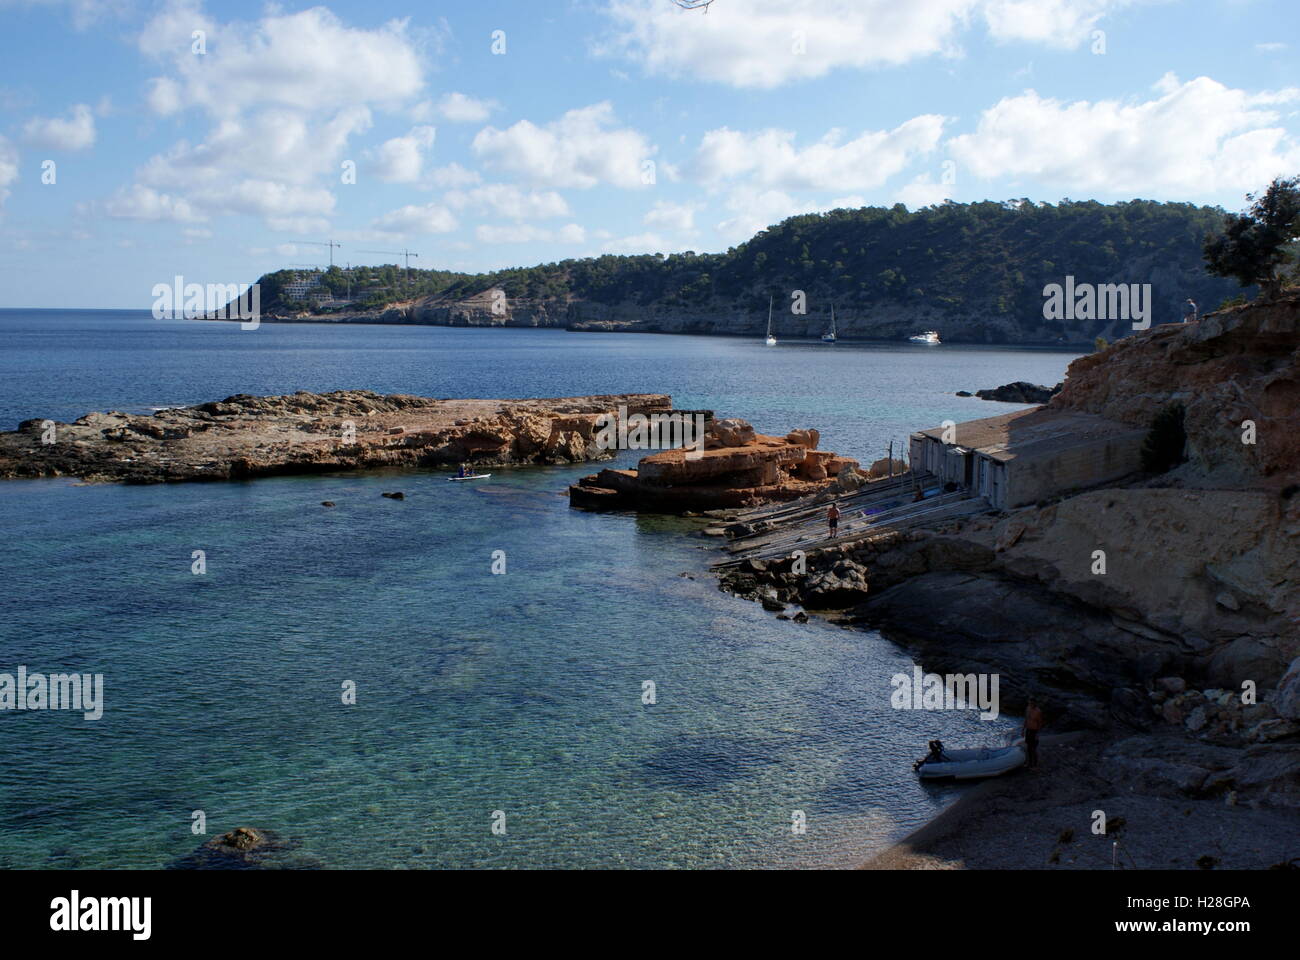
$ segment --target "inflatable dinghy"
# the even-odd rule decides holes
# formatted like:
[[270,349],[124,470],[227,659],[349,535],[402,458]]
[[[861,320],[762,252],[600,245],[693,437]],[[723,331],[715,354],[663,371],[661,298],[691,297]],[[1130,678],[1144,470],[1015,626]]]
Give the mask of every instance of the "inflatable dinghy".
[[916,762],[914,768],[922,779],[951,778],[961,780],[997,776],[1022,766],[1027,760],[1022,740],[1005,747],[954,749],[946,748],[938,741],[931,741],[931,754]]

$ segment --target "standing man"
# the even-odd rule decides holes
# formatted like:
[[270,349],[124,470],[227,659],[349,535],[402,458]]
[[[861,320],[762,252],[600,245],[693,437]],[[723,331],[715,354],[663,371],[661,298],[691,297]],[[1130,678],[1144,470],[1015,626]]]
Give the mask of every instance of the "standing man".
[[840,512],[835,502],[833,500],[827,512],[827,517],[829,528],[829,534],[832,538],[836,536]]
[[1186,301],[1184,308],[1183,321],[1184,323],[1196,321],[1198,316],[1198,310],[1197,306],[1193,300],[1189,298]]
[[1028,701],[1025,717],[1024,730],[1027,758],[1027,765],[1029,769],[1036,769],[1038,765],[1038,749],[1039,733],[1044,724],[1043,715],[1035,699],[1031,697]]

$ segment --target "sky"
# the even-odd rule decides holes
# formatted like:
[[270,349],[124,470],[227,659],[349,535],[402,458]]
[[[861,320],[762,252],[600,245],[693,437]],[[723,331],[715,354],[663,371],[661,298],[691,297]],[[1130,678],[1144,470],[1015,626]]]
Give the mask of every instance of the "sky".
[[339,0],[326,4],[182,0],[0,0],[0,307],[148,308],[159,282],[242,283],[287,266],[400,262],[394,251],[413,251],[412,266],[477,271],[603,254],[723,251],[788,216],[843,207],[1020,198],[1190,201],[1238,209],[1274,176],[1300,174],[1300,13],[1294,0],[717,0],[706,9],[684,10],[673,0]]

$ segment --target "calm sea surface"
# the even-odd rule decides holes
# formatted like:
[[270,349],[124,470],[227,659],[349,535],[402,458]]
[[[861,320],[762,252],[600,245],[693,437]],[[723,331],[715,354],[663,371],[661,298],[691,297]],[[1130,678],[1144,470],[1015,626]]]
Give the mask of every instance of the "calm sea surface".
[[[1015,720],[891,710],[889,677],[912,667],[904,652],[877,635],[786,621],[719,592],[705,570],[717,547],[680,520],[573,512],[562,493],[591,466],[497,471],[487,483],[448,485],[443,474],[415,471],[151,487],[79,486],[68,480],[0,482],[0,670],[103,673],[107,708],[97,723],[62,712],[0,712],[0,868],[161,867],[196,848],[191,814],[203,810],[209,835],[250,824],[298,842],[287,862],[331,868],[849,866],[924,821],[955,794],[916,782],[910,767],[928,739],[997,743]],[[773,348],[745,339],[388,326],[270,325],[244,332],[235,324],[155,320],[146,312],[0,310],[0,429],[31,417],[68,420],[95,409],[141,412],[230,396],[358,388],[439,396],[522,397],[627,392],[670,392],[676,404],[750,419],[764,433],[816,426],[826,447],[870,462],[917,428],[1016,409],[952,394],[1016,380],[1056,383],[1073,353],[950,346],[788,342]],[[492,551],[506,551],[507,574],[492,575]],[[207,574],[190,572],[194,550],[206,552]],[[655,681],[657,704],[641,703],[645,680]],[[505,812],[506,834],[492,834],[494,810]],[[356,705],[341,702],[346,681],[356,684]],[[791,831],[795,810],[806,815],[806,834]],[[379,497],[400,488],[404,502]]]

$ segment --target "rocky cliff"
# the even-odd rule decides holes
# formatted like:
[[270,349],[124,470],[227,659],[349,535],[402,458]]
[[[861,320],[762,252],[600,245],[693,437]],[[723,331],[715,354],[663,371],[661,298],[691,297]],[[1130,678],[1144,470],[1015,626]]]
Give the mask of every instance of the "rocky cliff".
[[1076,409],[1139,426],[1150,426],[1159,410],[1175,402],[1185,408],[1188,465],[1175,475],[1185,483],[1210,486],[1282,487],[1300,480],[1300,294],[1294,293],[1276,301],[1229,308],[1206,316],[1195,323],[1169,325],[1134,335],[1072,362],[1062,392],[1051,401],[1053,407]]

